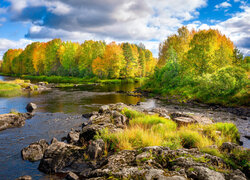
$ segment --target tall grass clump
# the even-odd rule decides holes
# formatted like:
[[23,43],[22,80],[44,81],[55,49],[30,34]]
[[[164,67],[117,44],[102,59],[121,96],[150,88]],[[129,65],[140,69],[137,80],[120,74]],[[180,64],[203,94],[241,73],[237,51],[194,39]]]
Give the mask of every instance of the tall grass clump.
[[212,141],[210,140],[205,136],[196,131],[188,130],[190,129],[184,129],[184,127],[182,131],[181,129],[179,132],[180,140],[181,138],[181,143],[184,148],[198,148],[205,147],[211,145],[212,145]]
[[141,126],[145,128],[150,128],[155,125],[162,125],[157,128],[156,128],[157,126],[154,127],[155,132],[156,131],[163,130],[176,130],[177,125],[176,124],[176,123],[171,120],[161,117],[160,117],[156,115],[147,115],[143,116],[139,116],[131,120],[130,123],[131,126],[137,125]]
[[130,109],[126,108],[125,107],[122,111],[122,114],[126,116],[126,117],[130,119],[139,117],[143,117],[146,115],[144,113]]

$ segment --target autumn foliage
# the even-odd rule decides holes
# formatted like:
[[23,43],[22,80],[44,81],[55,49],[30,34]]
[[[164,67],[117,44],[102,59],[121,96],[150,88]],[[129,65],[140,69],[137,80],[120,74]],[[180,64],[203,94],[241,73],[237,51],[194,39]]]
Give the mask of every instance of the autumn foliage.
[[243,58],[243,56],[230,39],[216,30],[211,29],[195,31],[190,31],[185,27],[183,27],[178,30],[178,34],[173,35],[168,37],[164,42],[160,44],[159,51],[159,59],[155,73],[151,80],[143,87],[148,90],[166,95],[177,95],[184,99],[196,99],[204,102],[225,104],[230,103],[249,105],[249,92],[248,88],[249,80],[246,75],[249,74],[249,64],[248,57]]
[[98,76],[100,78],[127,78],[144,77],[153,74],[157,60],[153,57],[151,52],[142,46],[127,43],[119,44],[113,42],[107,45],[102,41],[96,41],[88,40],[81,44],[69,41],[64,42],[59,39],[54,39],[48,42],[35,42],[27,46],[24,50],[20,49],[10,49],[4,54],[2,66],[2,72],[8,74],[48,75],[46,76],[54,75],[67,76],[86,77]]

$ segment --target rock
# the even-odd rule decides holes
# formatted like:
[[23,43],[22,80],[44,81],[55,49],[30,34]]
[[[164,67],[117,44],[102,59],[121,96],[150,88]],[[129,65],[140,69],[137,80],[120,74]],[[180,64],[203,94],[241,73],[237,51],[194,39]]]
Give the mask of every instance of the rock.
[[85,113],[87,114],[82,114],[82,117],[86,118],[87,119],[88,119],[94,114],[92,113]]
[[26,109],[28,112],[32,112],[33,110],[37,109],[37,105],[31,102],[32,103],[28,103],[26,107]]
[[124,126],[128,124],[127,117],[117,111],[112,111],[113,123],[118,126],[123,126],[124,124]]
[[32,177],[28,175],[24,175],[26,176],[22,176],[16,179],[17,180],[32,180]]
[[24,126],[25,122],[25,120],[31,118],[32,116],[32,114],[28,113],[11,113],[7,114],[0,114],[0,131],[3,130],[4,130],[8,128],[19,127]]
[[42,139],[42,140],[32,143],[27,147],[26,147],[21,151],[22,157],[25,160],[31,161],[32,162],[37,161],[41,159],[42,159],[44,151],[47,149],[48,145],[49,144],[45,141],[47,140]]
[[91,143],[88,147],[88,148],[87,152],[90,158],[95,160],[96,159],[102,156],[104,151],[104,147],[105,143],[104,142],[102,139],[98,139],[92,142]]
[[228,152],[229,153],[235,149],[241,149],[241,146],[237,145],[237,144],[229,142],[225,142],[220,146],[220,150],[224,152]]
[[50,143],[53,144],[53,143],[57,143],[59,141],[54,137],[52,138]]
[[220,173],[213,170],[208,169],[210,168],[199,166],[194,166],[190,168],[186,170],[186,171],[188,178],[190,178],[198,180],[225,180],[225,179],[224,175]]
[[212,120],[208,118],[203,116],[193,115],[177,113],[171,113],[170,115],[171,119],[175,121],[179,126],[186,125],[194,123],[205,124],[212,124],[213,122]]
[[100,107],[99,112],[100,113],[104,113],[110,110],[108,105],[104,105]]
[[72,130],[68,133],[66,140],[67,138],[67,142],[70,143],[74,144],[78,142],[79,140],[79,138],[80,132]]
[[85,161],[84,158],[83,153],[84,155],[84,149],[80,147],[72,145],[57,141],[53,143],[47,148],[41,161],[40,160],[39,169],[41,171],[49,174],[52,173],[66,173],[72,171],[76,173],[78,172],[79,173],[83,171],[84,169],[89,168],[89,167]]
[[66,175],[65,180],[79,180],[79,178],[75,173],[71,172],[70,172]]
[[46,86],[48,84],[44,82],[38,82],[37,84],[40,86]]

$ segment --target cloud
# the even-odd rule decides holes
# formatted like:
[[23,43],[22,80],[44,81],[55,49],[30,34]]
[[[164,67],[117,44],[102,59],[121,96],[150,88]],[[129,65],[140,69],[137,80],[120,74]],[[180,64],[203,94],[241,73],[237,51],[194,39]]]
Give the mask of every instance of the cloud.
[[[115,40],[144,40],[157,39],[161,40],[176,30],[183,22],[195,18],[200,14],[196,9],[206,6],[206,0],[174,0],[162,1],[140,0],[121,0],[117,1],[109,0],[104,1],[102,0],[59,0],[55,1],[45,0],[19,0],[17,4],[15,0],[9,0],[11,4],[10,12],[12,17],[12,20],[17,21],[31,22],[32,26],[26,36],[30,38],[46,38],[52,34],[58,37],[65,39],[72,37],[71,32],[75,38],[78,34],[80,39],[86,36],[86,34],[98,38],[112,38]],[[39,27],[40,31],[34,31],[34,27]]]
[[9,49],[24,48],[29,44],[33,42],[31,41],[33,40],[21,39],[17,41],[13,41],[8,39],[2,38],[0,38],[0,60],[1,60],[5,52]]
[[217,9],[222,8],[227,8],[233,6],[231,4],[226,1],[224,2],[223,2],[219,4],[215,5],[216,10]]
[[193,23],[187,25],[187,26],[190,30],[193,28],[197,30],[200,29],[207,29],[211,28],[213,29],[217,29],[223,34],[224,34],[231,39],[238,48],[246,55],[250,55],[250,28],[249,30],[250,24],[250,20],[249,22],[250,16],[250,7],[248,6],[244,6],[243,8],[242,6],[243,12],[241,12],[237,13],[230,18],[226,20],[210,26],[206,24],[197,23],[193,22]]

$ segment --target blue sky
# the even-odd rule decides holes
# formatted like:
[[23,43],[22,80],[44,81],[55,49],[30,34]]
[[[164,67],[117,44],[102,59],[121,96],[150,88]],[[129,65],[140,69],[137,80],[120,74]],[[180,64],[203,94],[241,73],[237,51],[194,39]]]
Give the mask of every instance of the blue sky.
[[34,41],[47,41],[54,38],[60,38],[64,40],[69,40],[81,42],[88,39],[123,42],[137,43],[142,42],[153,52],[155,57],[157,57],[159,44],[170,35],[177,32],[178,27],[185,25],[190,29],[205,29],[212,28],[219,29],[222,33],[226,34],[245,55],[250,55],[250,6],[247,0],[223,0],[219,1],[211,0],[146,0],[68,0],[0,0],[0,60],[5,51],[10,48],[23,48],[28,44]]

